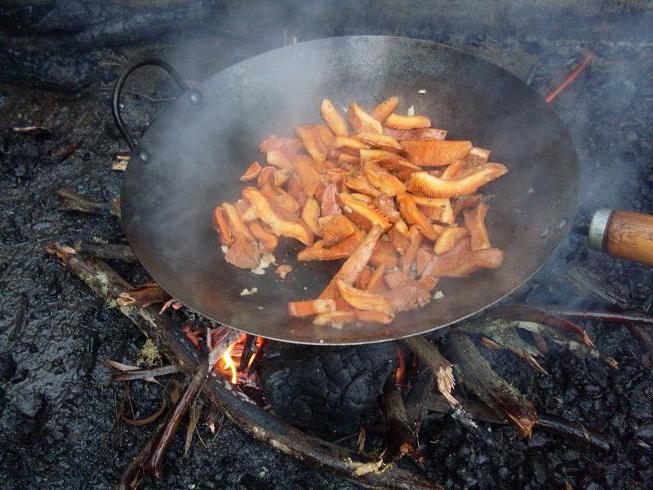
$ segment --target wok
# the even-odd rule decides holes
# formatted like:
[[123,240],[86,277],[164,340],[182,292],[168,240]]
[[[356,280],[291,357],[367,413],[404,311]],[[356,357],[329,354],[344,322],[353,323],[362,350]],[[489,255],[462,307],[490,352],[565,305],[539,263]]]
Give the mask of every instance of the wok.
[[[205,316],[248,333],[283,341],[313,344],[355,344],[391,340],[432,331],[475,314],[503,298],[529,279],[542,265],[568,231],[577,203],[577,159],[570,137],[553,110],[532,89],[505,70],[456,49],[421,40],[379,36],[358,36],[323,39],[281,48],[250,58],[215,74],[170,104],[148,129],[137,145],[128,134],[120,117],[119,94],[125,79],[138,66],[155,63],[168,70],[182,88],[187,89],[181,77],[167,64],[158,60],[143,60],[128,67],[118,81],[114,93],[114,115],[134,154],[125,175],[122,192],[122,218],[127,237],[136,255],[153,279],[175,298]],[[475,145],[493,149],[492,160],[507,164],[509,174],[485,187],[484,193],[491,195],[488,225],[494,245],[505,250],[504,266],[496,270],[479,272],[468,278],[443,280],[440,288],[445,296],[418,310],[398,314],[390,325],[366,324],[341,328],[321,327],[287,316],[287,301],[317,297],[341,263],[298,262],[293,259],[301,244],[285,238],[275,253],[278,262],[291,264],[295,270],[282,282],[271,268],[263,277],[233,267],[224,260],[211,219],[212,208],[224,201],[236,201],[242,187],[237,180],[249,163],[261,157],[256,145],[269,134],[289,135],[295,125],[319,121],[319,102],[326,96],[339,108],[354,100],[368,108],[392,94],[402,99],[401,112],[414,105],[416,112],[431,117],[434,126],[449,130],[448,139],[471,139]],[[258,292],[252,296],[240,296],[242,289],[256,287]]]

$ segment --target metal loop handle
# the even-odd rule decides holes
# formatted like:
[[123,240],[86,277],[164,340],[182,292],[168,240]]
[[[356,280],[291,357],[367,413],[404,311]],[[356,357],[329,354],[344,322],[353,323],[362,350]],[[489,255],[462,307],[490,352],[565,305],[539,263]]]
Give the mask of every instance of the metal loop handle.
[[136,70],[144,66],[157,66],[163,69],[176,83],[183,92],[188,91],[188,86],[176,70],[168,63],[159,58],[151,57],[136,60],[128,64],[121,73],[114,86],[112,97],[112,112],[114,120],[121,134],[126,141],[133,155],[135,155],[138,145],[126,128],[121,113],[120,102],[123,86],[127,78]]

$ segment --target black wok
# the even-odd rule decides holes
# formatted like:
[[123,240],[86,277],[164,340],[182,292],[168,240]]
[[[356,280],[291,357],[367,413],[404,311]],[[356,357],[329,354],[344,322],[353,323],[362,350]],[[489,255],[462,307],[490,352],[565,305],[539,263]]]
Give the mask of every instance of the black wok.
[[[170,105],[154,122],[137,145],[127,136],[136,153],[126,172],[122,194],[122,219],[130,243],[145,269],[166,291],[189,307],[221,323],[264,337],[299,343],[350,344],[390,340],[428,332],[477,313],[515,290],[538,270],[568,231],[577,203],[577,159],[570,137],[553,110],[531,89],[507,71],[458,50],[425,41],[393,37],[367,36],[323,39],[274,50],[236,64],[212,76]],[[435,127],[448,128],[450,139],[470,139],[477,145],[494,150],[492,160],[507,164],[510,173],[485,188],[485,193],[492,195],[488,223],[494,245],[506,251],[504,265],[498,270],[480,272],[467,279],[443,279],[440,288],[445,296],[419,310],[399,314],[391,325],[368,324],[337,329],[287,317],[287,301],[316,298],[340,264],[293,261],[298,246],[285,239],[275,254],[278,262],[291,264],[295,269],[284,282],[271,269],[262,277],[233,267],[225,262],[212,226],[211,211],[218,203],[239,198],[238,178],[250,162],[261,157],[256,146],[268,134],[288,135],[296,124],[319,121],[319,101],[326,96],[342,107],[354,100],[368,107],[391,95],[401,96],[403,113],[412,104],[417,112],[430,116]],[[121,129],[118,101],[121,84],[136,65],[130,66],[116,85],[113,108]],[[257,287],[257,294],[240,297],[242,289]]]

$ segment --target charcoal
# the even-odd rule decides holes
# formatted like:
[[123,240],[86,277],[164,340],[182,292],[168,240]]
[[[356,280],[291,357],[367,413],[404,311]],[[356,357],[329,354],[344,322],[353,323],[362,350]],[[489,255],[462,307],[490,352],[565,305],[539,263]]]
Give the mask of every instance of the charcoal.
[[299,347],[276,344],[274,349],[277,356],[263,359],[258,372],[265,396],[276,414],[293,425],[326,438],[333,439],[357,432],[364,416],[371,410],[382,391],[385,382],[396,366],[394,346],[390,344],[323,349],[319,347]]

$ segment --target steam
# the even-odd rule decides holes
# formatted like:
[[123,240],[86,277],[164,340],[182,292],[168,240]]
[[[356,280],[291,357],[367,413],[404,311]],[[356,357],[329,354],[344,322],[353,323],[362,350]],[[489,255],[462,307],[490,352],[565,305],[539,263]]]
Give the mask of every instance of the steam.
[[[248,4],[247,10],[235,4],[198,28],[198,34],[189,41],[173,46],[165,55],[193,85],[236,63],[271,49],[334,35],[367,34],[397,35],[432,40],[463,49],[529,80],[542,95],[578,61],[586,47],[597,54],[589,69],[552,104],[570,134],[579,159],[579,210],[574,228],[548,264],[545,276],[540,274],[525,297],[553,300],[566,306],[575,306],[567,294],[551,294],[548,284],[561,282],[547,276],[563,273],[568,264],[586,261],[583,229],[593,210],[602,207],[640,209],[646,204],[641,192],[642,168],[651,155],[651,125],[644,122],[653,102],[653,89],[642,78],[653,69],[650,58],[623,22],[618,26],[625,39],[620,45],[616,31],[587,30],[561,21],[595,15],[592,5],[582,5],[566,11],[552,7],[510,4],[502,11],[492,4],[475,4],[475,12],[416,3],[409,10],[396,11],[369,1],[353,5],[336,2],[300,2],[296,5]],[[164,168],[153,165],[148,169],[151,179],[176,183],[152,198],[162,201],[174,198],[174,205],[158,209],[155,220],[169,230],[187,230],[189,222],[205,222],[179,242],[171,242],[162,253],[168,263],[177,265],[168,276],[189,276],[183,256],[193,255],[193,269],[203,270],[199,280],[184,282],[192,296],[228,309],[234,323],[251,321],[241,307],[258,300],[269,324],[287,322],[286,313],[275,304],[275,296],[296,294],[292,280],[279,287],[270,274],[258,279],[222,266],[222,255],[208,244],[215,242],[206,210],[220,202],[238,198],[237,173],[259,155],[255,145],[268,134],[289,135],[293,125],[319,121],[318,107],[321,97],[330,97],[339,108],[351,102],[354,78],[374,64],[395,64],[394,53],[389,46],[388,51],[362,55],[352,48],[349,52],[351,65],[339,67],[340,87],[328,86],[335,68],[327,54],[320,60],[306,59],[290,50],[274,59],[281,61],[293,56],[293,70],[280,74],[280,66],[266,60],[257,71],[248,71],[245,65],[229,68],[229,74],[220,85],[203,86],[205,105],[194,111],[182,103],[178,113],[171,107],[155,125],[166,133],[165,141],[144,141],[178,163]],[[405,92],[400,111],[426,112],[438,127],[446,108],[447,91],[420,93],[429,80],[409,68],[402,79],[411,90],[371,77],[360,102],[368,106],[398,91]],[[548,134],[532,133],[520,142],[511,141],[509,131],[520,114],[507,112],[494,117],[493,134],[468,135],[451,127],[450,137],[469,137],[502,155],[502,149],[518,143],[537,153]],[[258,283],[258,294],[251,298],[230,297],[229,301],[218,300],[218,292],[207,293],[205,285],[211,276],[235,294]],[[539,23],[535,32],[532,18],[546,11],[551,22]],[[533,210],[523,203],[523,215],[546,214],[546,209]],[[553,232],[567,223],[562,220],[542,227]],[[310,289],[319,283],[315,270],[310,270]],[[193,176],[202,175],[200,190],[191,185]],[[277,262],[284,263],[283,252],[277,252]],[[482,71],[478,74],[479,85],[485,84]],[[205,129],[199,133],[190,129],[197,126]],[[623,52],[628,51],[632,59],[624,59]],[[297,96],[287,99],[288,89]],[[205,203],[199,213],[196,204]],[[502,95],[511,100],[511,92]]]

